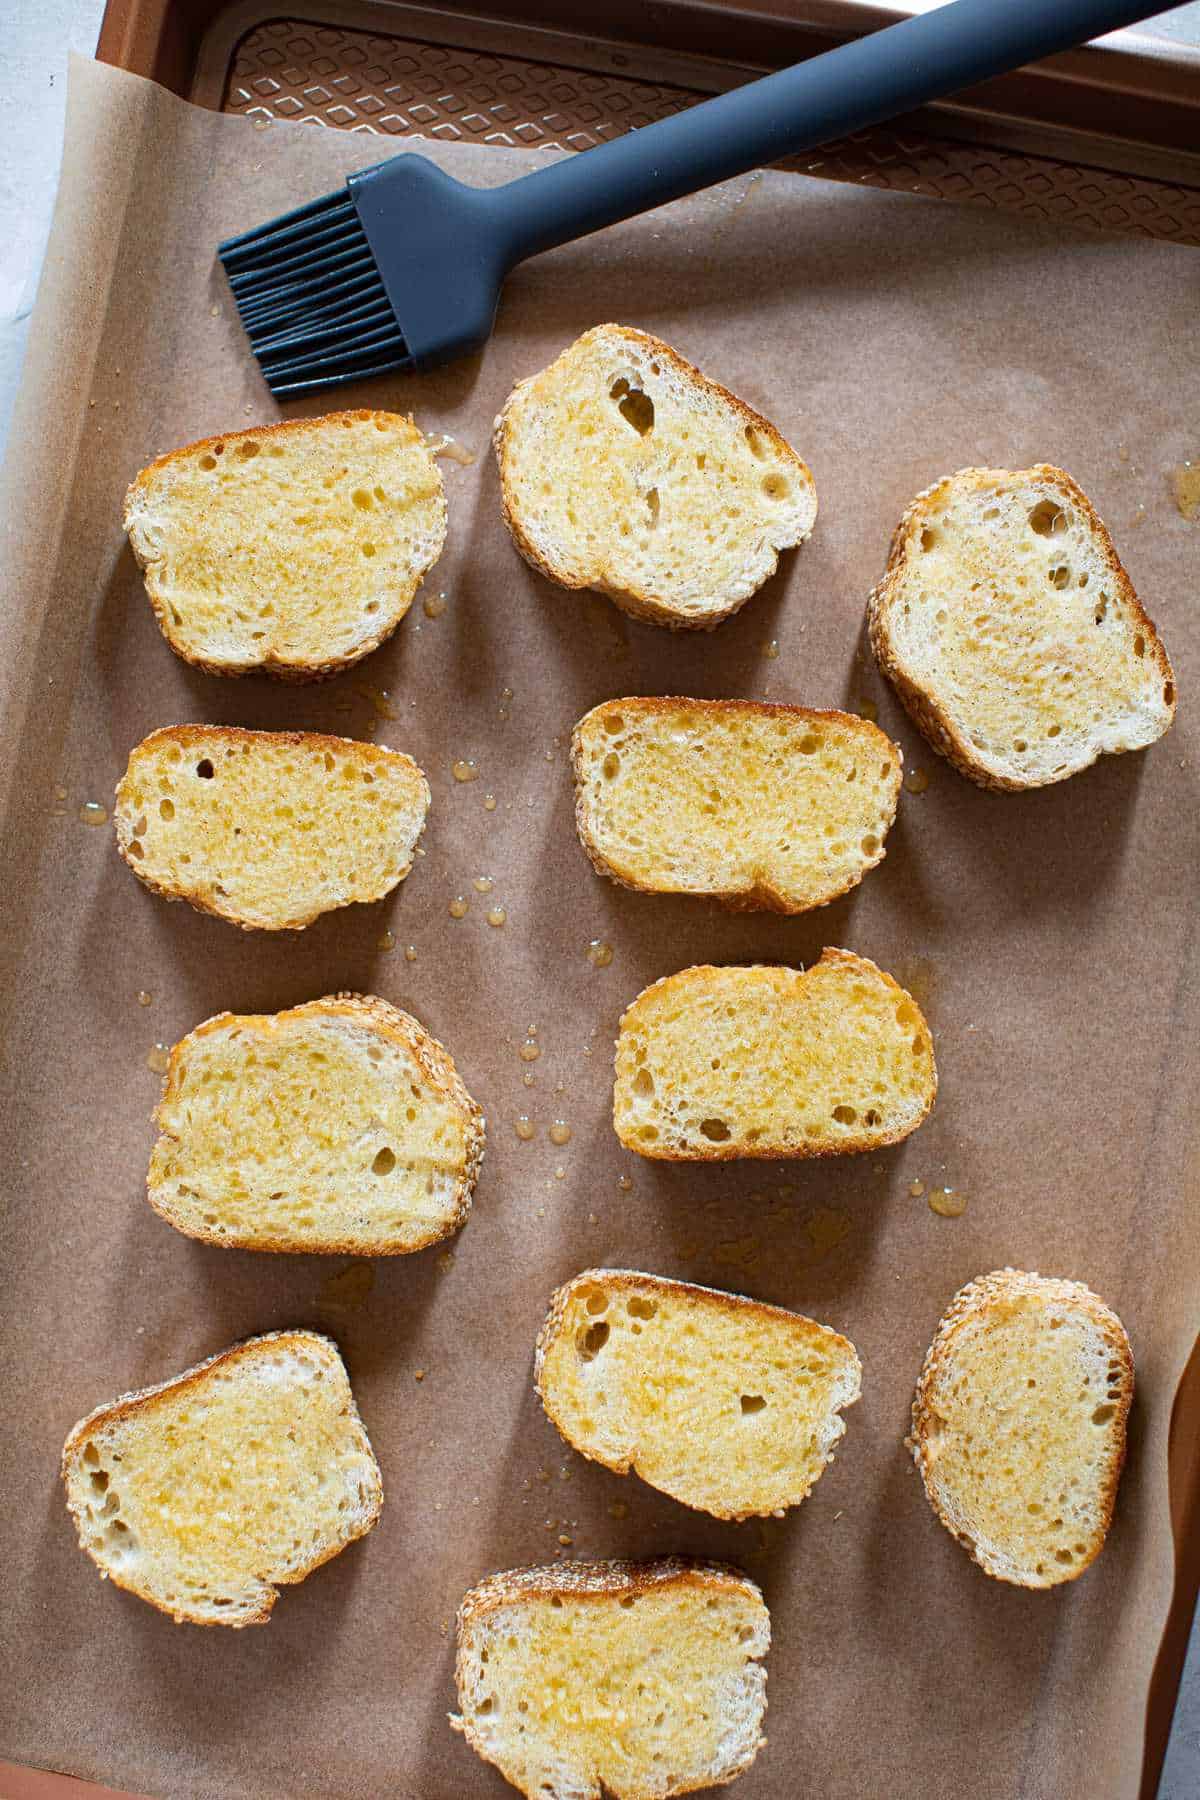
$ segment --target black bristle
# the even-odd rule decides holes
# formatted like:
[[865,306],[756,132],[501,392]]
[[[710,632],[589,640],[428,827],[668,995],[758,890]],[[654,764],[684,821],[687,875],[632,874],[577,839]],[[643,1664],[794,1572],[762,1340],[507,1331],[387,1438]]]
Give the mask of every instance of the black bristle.
[[413,365],[352,198],[343,190],[290,212],[261,228],[220,244],[218,253],[227,274],[243,326],[273,395],[293,395]]

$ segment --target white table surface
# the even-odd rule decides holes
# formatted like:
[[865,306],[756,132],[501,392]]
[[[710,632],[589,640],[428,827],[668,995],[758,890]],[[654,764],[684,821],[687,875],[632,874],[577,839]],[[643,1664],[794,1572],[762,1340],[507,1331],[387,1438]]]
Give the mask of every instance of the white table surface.
[[[67,57],[72,49],[90,55],[95,47],[105,0],[0,0],[0,281],[0,452],[5,441],[56,190],[65,105]],[[1200,1628],[1195,1626],[1158,1800],[1200,1800]],[[1143,28],[1200,44],[1200,0],[1193,1]],[[1097,1771],[1096,1800],[1108,1799]]]

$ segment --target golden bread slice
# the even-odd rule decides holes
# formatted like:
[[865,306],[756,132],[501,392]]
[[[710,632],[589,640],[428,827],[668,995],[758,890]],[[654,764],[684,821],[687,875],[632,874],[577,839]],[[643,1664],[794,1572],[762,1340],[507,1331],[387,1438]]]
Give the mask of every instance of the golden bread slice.
[[912,1410],[912,1451],[935,1514],[986,1573],[1004,1582],[1037,1589],[1076,1579],[1100,1555],[1111,1520],[1126,1447],[1126,1426],[1134,1388],[1133,1356],[1125,1330],[1116,1315],[1084,1284],[1006,1268],[974,1280],[960,1290],[943,1318],[925,1360]]
[[281,1585],[298,1582],[374,1526],[382,1505],[381,1477],[336,1346],[321,1334],[295,1329],[247,1340],[165,1382],[102,1405],[73,1428],[63,1449],[62,1475],[80,1542],[104,1576],[182,1622],[239,1627],[267,1623]]
[[518,551],[542,574],[564,587],[601,590],[627,612],[673,628],[712,628],[737,610],[776,571],[779,552],[810,537],[818,508],[811,473],[773,425],[654,336],[611,323],[588,331],[540,373],[517,384],[496,422],[494,435],[505,519]]
[[578,721],[572,738],[577,830],[596,870],[637,891],[711,896],[730,909],[795,913],[826,904],[856,885],[884,856],[884,840],[895,816],[902,774],[902,752],[876,725],[854,715],[765,702],[628,697],[603,702]]
[[725,1519],[777,1514],[801,1502],[824,1471],[845,1428],[840,1412],[861,1395],[861,1366],[853,1345],[838,1333],[801,1315],[735,1294],[630,1270],[593,1267],[558,1289],[538,1339],[535,1367],[537,1389],[549,1417],[573,1448],[622,1475],[630,1471],[682,1503]]
[[161,728],[135,747],[116,791],[115,822],[119,852],[146,887],[248,929],[299,930],[330,909],[381,899],[408,875],[431,798],[426,778],[411,757],[384,747],[321,734],[252,731],[229,727],[187,725]]
[[291,681],[321,678],[356,663],[389,637],[405,614],[424,575],[439,558],[446,533],[446,509],[442,479],[431,451],[410,417],[361,409],[226,433],[165,454],[138,474],[125,497],[124,524],[163,635],[179,657],[214,674],[239,675],[256,669]]
[[667,1160],[806,1157],[872,1150],[897,1142],[918,1128],[932,1107],[937,1081],[930,1030],[915,1000],[873,962],[844,950],[828,948],[808,972],[775,965],[692,967],[653,983],[634,1000],[621,1019],[616,1049],[614,1126],[623,1146],[649,1158]]
[[203,1023],[173,1048],[156,1117],[160,1132],[149,1168],[148,1197],[154,1210],[183,1233],[213,1243],[256,1250],[374,1256],[417,1251],[455,1232],[465,1220],[484,1148],[484,1119],[444,1048],[412,1017],[375,997],[339,993],[272,1015],[219,1015]]
[[531,1800],[651,1800],[658,1800],[731,1781],[749,1767],[763,1743],[766,1673],[761,1664],[770,1644],[770,1619],[758,1587],[740,1572],[720,1565],[677,1559],[646,1561],[577,1562],[514,1570],[493,1576],[466,1594],[457,1614],[456,1680],[460,1713],[449,1720],[477,1753]]
[[1043,463],[1026,470],[964,469],[918,495],[893,533],[887,572],[869,600],[869,631],[877,662],[928,741],[974,782],[993,789],[1018,790],[1054,783],[1090,766],[1100,755],[1144,748],[1169,729],[1175,710],[1175,680],[1166,650],[1143,609],[1103,523],[1076,483],[1062,470]]

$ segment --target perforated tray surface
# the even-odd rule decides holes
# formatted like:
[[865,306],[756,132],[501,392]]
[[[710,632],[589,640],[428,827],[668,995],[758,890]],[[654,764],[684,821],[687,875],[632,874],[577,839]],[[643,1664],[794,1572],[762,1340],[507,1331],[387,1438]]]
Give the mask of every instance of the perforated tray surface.
[[[693,89],[394,36],[284,18],[253,26],[238,42],[225,84],[221,107],[230,112],[299,121],[340,129],[474,142],[581,150],[679,111],[706,96]],[[1200,189],[895,127],[879,127],[833,143],[789,166],[828,178],[980,204],[1084,226],[1200,245]]]

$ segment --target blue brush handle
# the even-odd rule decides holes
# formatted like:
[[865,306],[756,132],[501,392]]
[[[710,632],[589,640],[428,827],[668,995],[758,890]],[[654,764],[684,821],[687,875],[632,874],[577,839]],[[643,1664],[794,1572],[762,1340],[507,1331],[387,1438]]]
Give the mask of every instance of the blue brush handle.
[[507,265],[767,163],[810,148],[1137,21],[1162,9],[1159,0],[952,0],[950,4],[903,21],[486,193],[488,220],[505,240]]

